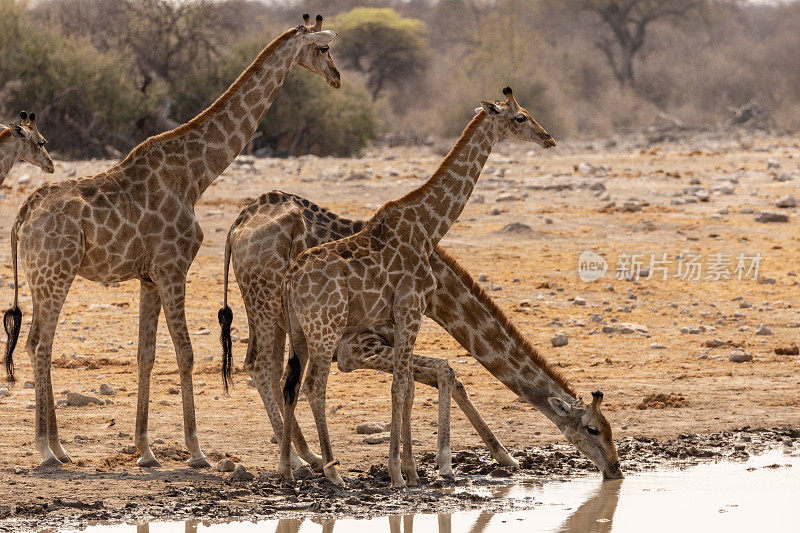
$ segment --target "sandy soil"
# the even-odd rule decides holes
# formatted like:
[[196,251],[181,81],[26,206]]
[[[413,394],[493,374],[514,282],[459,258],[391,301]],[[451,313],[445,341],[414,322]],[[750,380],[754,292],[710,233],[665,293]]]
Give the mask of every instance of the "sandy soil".
[[[776,200],[794,192],[800,179],[800,142],[791,138],[755,137],[725,138],[703,133],[671,144],[650,145],[634,137],[594,143],[568,143],[549,151],[502,143],[491,157],[473,198],[443,243],[473,274],[485,273],[491,294],[539,349],[560,368],[583,397],[598,388],[605,392],[605,412],[618,439],[637,437],[672,439],[683,433],[710,433],[744,426],[800,428],[800,356],[774,353],[799,341],[797,208],[775,208]],[[77,279],[65,306],[55,340],[53,379],[57,401],[68,391],[97,395],[103,382],[117,390],[108,405],[57,408],[61,439],[76,462],[57,474],[33,471],[40,457],[33,447],[33,389],[24,386],[33,376],[23,348],[17,348],[18,383],[0,403],[0,500],[7,516],[33,503],[80,497],[83,502],[103,500],[107,508],[123,508],[129,501],[144,505],[169,495],[176,485],[192,486],[220,479],[218,471],[192,472],[185,469],[180,398],[174,352],[163,319],[159,327],[150,414],[150,439],[164,469],[156,474],[138,469],[131,451],[136,399],[135,343],[137,336],[138,282],[106,286]],[[361,158],[238,159],[205,193],[196,210],[207,237],[189,274],[187,316],[196,354],[195,377],[200,442],[213,463],[228,455],[256,474],[275,472],[277,452],[259,397],[241,370],[247,334],[245,314],[237,289],[230,290],[234,318],[236,386],[228,397],[222,393],[216,315],[222,299],[222,258],[226,230],[247,200],[274,188],[301,194],[346,216],[361,217],[425,180],[443,156],[423,147],[375,149]],[[416,351],[448,359],[492,429],[509,449],[564,441],[555,427],[493,378],[432,321],[424,323]],[[389,421],[389,376],[362,371],[344,375],[334,368],[328,391],[329,424],[343,476],[354,476],[386,461],[387,445],[367,445],[354,429],[361,421]],[[9,230],[18,207],[35,186],[50,178],[32,167],[18,166],[3,186],[0,202],[0,274],[8,303],[12,299]],[[416,395],[414,434],[419,454],[436,449],[436,391],[419,386]],[[640,254],[645,267],[666,253],[673,260],[666,282],[655,269],[651,279],[615,280],[615,269],[625,254]],[[578,256],[587,249],[603,255],[610,266],[604,278],[589,284],[578,278]],[[464,415],[454,409],[452,440],[455,451],[482,447]],[[111,161],[57,162],[55,179],[91,174],[109,166]],[[686,280],[675,277],[680,252],[703,255],[702,280]],[[762,255],[758,280],[739,280],[734,270],[737,254]],[[731,280],[706,280],[708,263],[717,252],[732,255]],[[789,223],[759,223],[751,210],[789,214]],[[317,442],[309,410],[301,404],[297,411],[310,442]],[[25,285],[21,290],[24,344],[32,309]],[[751,362],[733,363],[727,358],[736,348],[754,356]],[[568,335],[569,345],[554,349],[550,339],[559,332]],[[683,190],[696,184],[712,194],[687,195]],[[510,223],[522,223],[531,229],[502,231]],[[773,334],[755,334],[761,323]]]

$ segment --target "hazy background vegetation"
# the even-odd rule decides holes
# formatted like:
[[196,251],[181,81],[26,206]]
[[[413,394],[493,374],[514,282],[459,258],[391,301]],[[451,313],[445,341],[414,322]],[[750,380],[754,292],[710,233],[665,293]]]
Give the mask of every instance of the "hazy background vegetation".
[[596,136],[668,123],[700,127],[727,128],[742,126],[783,132],[800,130],[800,2],[758,3],[728,0],[339,0],[280,1],[230,0],[0,0],[0,119],[9,120],[21,109],[36,111],[53,151],[63,157],[117,157],[146,137],[186,121],[213,101],[275,35],[300,21],[302,12],[325,15],[325,26],[341,33],[330,49],[343,74],[344,87],[337,92],[299,68],[289,79],[247,150],[262,154],[355,154],[371,142],[426,142],[460,133],[481,99],[499,98],[502,86],[512,85],[518,100],[555,136]]

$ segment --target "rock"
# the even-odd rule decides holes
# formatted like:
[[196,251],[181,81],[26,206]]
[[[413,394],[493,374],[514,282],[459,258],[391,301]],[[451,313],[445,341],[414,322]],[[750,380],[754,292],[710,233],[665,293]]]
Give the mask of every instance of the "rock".
[[194,333],[197,335],[203,336],[211,334],[210,333],[210,330],[206,328],[201,328]]
[[295,480],[306,479],[312,479],[315,475],[314,471],[309,465],[305,465],[292,472]]
[[736,363],[740,363],[752,361],[753,359],[752,355],[745,352],[743,350],[737,349],[732,352],[729,356],[729,361]]
[[250,481],[256,477],[252,473],[248,472],[246,468],[242,465],[238,465],[235,469],[230,475],[228,479],[235,482]]
[[779,213],[775,213],[762,211],[757,213],[754,218],[756,222],[767,223],[777,223],[788,222],[789,216],[785,214]]
[[503,194],[505,195],[500,195],[494,200],[497,202],[510,202],[521,201],[525,200],[521,196],[512,194]]
[[596,322],[598,323],[603,322],[603,318],[602,314],[596,313],[592,313],[594,314],[590,315],[589,320],[591,322]]
[[755,332],[756,335],[761,335],[765,336],[769,335],[773,335],[773,334],[772,330],[762,323],[757,326]]
[[654,343],[650,345],[651,350],[652,349],[667,349],[667,346],[658,343]]
[[246,384],[248,387],[255,388],[255,384],[253,379],[251,378],[247,378]]
[[637,201],[627,201],[619,208],[620,212],[638,212],[642,210],[642,204]]
[[0,389],[0,398],[8,397],[11,394],[8,388],[3,387],[1,388]]
[[236,466],[234,462],[230,459],[227,458],[220,460],[217,466],[217,470],[221,472],[232,472],[235,470]]
[[388,430],[390,424],[378,422],[365,422],[360,424],[356,428],[356,433],[359,434],[369,435],[372,434],[382,433]]
[[774,349],[775,355],[800,355],[800,348],[796,345],[788,347],[778,347]]
[[710,339],[712,340],[708,340],[703,344],[705,347],[714,348],[720,347],[725,345],[725,342],[720,339]]
[[390,441],[390,435],[387,431],[383,433],[367,435],[362,441],[366,444],[380,444]]
[[504,226],[501,231],[504,233],[517,233],[521,234],[526,233],[530,233],[533,231],[530,226],[518,222],[514,222]]
[[557,334],[551,339],[551,343],[553,347],[562,347],[568,345],[568,339],[566,335],[562,334]]
[[67,404],[65,404],[69,406],[82,407],[89,405],[89,404],[104,405],[104,402],[98,398],[86,395],[79,393],[71,392],[67,392]]
[[793,208],[797,206],[794,196],[790,194],[778,200],[775,205],[779,208]]
[[35,387],[35,383],[32,381],[26,381],[23,386],[23,389],[34,389]]
[[100,385],[100,395],[112,396],[116,395],[116,392],[111,385],[104,383]]
[[616,328],[616,331],[622,334],[629,334],[636,333],[647,334],[649,331],[647,326],[641,324],[629,323],[619,323]]
[[498,207],[493,207],[489,212],[490,215],[495,216],[502,214],[504,212]]
[[486,282],[489,280],[489,276],[488,275],[484,273],[480,273],[478,276],[478,281],[481,282]]
[[580,306],[586,306],[586,302],[585,299],[579,297],[575,297],[573,301],[573,305]]
[[777,170],[781,168],[781,164],[775,159],[771,158],[767,160],[767,169],[770,170]]
[[174,387],[170,387],[167,392],[171,395],[176,395],[180,393],[179,389],[178,388],[173,386]]
[[17,180],[18,184],[23,185],[30,184],[31,182],[31,178],[29,174],[22,174]]

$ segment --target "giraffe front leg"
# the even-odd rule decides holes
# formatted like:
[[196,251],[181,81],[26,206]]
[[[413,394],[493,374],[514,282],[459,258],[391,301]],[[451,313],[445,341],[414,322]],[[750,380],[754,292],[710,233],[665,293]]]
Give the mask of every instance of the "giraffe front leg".
[[453,394],[453,398],[475,429],[489,450],[494,459],[502,466],[517,469],[519,468],[519,463],[499,441],[485,422],[469,398],[463,385],[459,380],[454,380]]
[[48,420],[47,419],[48,435],[48,440],[50,448],[62,464],[71,463],[73,462],[61,443],[58,434],[57,421],[55,413],[55,405],[52,384],[52,379],[48,364],[47,379],[47,386],[46,390],[47,396]]
[[140,287],[139,333],[137,358],[138,374],[138,390],[135,435],[135,442],[140,454],[137,465],[146,468],[156,468],[161,466],[160,462],[155,457],[149,445],[148,434],[149,399],[151,375],[155,358],[155,345],[158,322],[161,306],[161,300],[156,285],[150,282],[142,281]]
[[194,357],[185,316],[185,273],[174,273],[170,275],[158,276],[156,283],[160,294],[166,320],[174,345],[180,378],[184,424],[185,443],[190,453],[190,458],[186,463],[193,468],[201,468],[210,467],[210,464],[201,450],[197,433],[192,375]]

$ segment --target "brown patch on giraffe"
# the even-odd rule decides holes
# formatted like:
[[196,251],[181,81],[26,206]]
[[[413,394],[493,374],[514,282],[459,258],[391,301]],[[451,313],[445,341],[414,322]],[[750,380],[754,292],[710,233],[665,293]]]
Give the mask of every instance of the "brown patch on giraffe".
[[539,367],[543,372],[561,386],[569,395],[576,397],[575,391],[563,376],[546,361],[516,327],[505,314],[463,267],[447,252],[442,248],[437,246],[436,250],[442,259],[452,269],[480,302],[484,305],[489,312],[498,322],[500,327],[502,327],[528,357],[532,363]]
[[11,137],[11,132],[10,128],[7,128],[1,131],[0,132],[0,143],[4,142],[6,140]]
[[267,45],[251,64],[218,99],[202,112],[186,123],[172,130],[148,138],[133,149],[117,166],[121,166],[130,163],[132,159],[144,153],[155,145],[173,140],[199,128],[212,116],[224,107],[238,92],[245,83],[250,79],[266,60],[270,56],[283,44],[298,32],[298,27],[286,31]]

